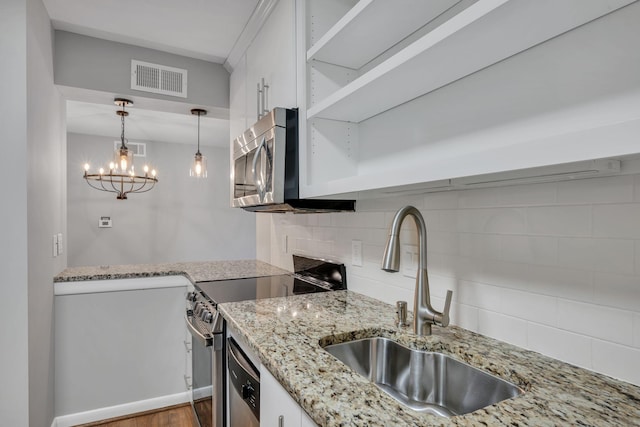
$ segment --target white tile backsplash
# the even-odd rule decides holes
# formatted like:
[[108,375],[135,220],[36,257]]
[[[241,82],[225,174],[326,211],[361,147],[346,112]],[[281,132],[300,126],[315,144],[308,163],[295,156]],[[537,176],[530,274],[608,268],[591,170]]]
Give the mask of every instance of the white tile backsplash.
[[545,206],[543,207],[533,207],[527,208],[527,232],[536,235],[565,236],[587,236],[591,235],[591,217],[592,215],[590,206]]
[[638,385],[640,384],[640,350],[599,340],[593,340],[592,347],[592,361],[593,369],[616,378]]
[[622,204],[600,205],[593,207],[594,222],[593,229],[593,235],[596,237],[621,238],[630,239],[640,239],[640,204],[635,203],[633,204]]
[[458,285],[457,294],[453,297],[463,304],[491,311],[499,312],[502,305],[502,288],[490,285],[465,281],[460,281]]
[[634,311],[640,310],[639,304],[640,298],[640,281],[636,275],[624,275],[609,273],[596,273],[594,276],[594,282],[592,303]]
[[617,176],[593,179],[586,179],[558,182],[558,203],[563,204],[588,204],[595,203],[599,204],[608,203],[613,203],[632,202],[634,195],[634,176],[629,175],[625,176]]
[[631,240],[607,239],[567,238],[559,238],[559,251],[558,260],[560,265],[564,265],[575,268],[588,270],[599,271],[614,272],[626,274],[633,274],[635,261],[634,258],[634,242]]
[[[290,246],[310,255],[326,255],[347,265],[349,288],[391,304],[405,299],[412,309],[415,279],[382,271],[380,263],[390,224],[396,210],[410,203],[422,211],[428,230],[428,268],[433,305],[440,310],[447,289],[453,290],[452,323],[575,364],[640,384],[638,361],[640,357],[640,178],[640,174],[584,180],[392,197],[357,201],[357,212],[307,215],[260,214],[257,223],[258,256],[283,268],[291,268],[290,255],[280,252],[280,235],[288,234]],[[363,268],[351,265],[351,240],[361,240],[363,244]],[[413,220],[402,225],[401,244],[417,244]],[[607,359],[608,352],[616,351],[615,357]]]
[[626,345],[631,345],[633,341],[633,312],[611,308],[600,305],[590,304],[559,299],[558,302],[558,328]]
[[547,325],[554,326],[558,324],[558,309],[557,298],[539,294],[503,288],[501,291],[501,308],[499,312],[515,317]]
[[518,318],[484,310],[478,310],[478,333],[503,341],[511,343],[518,346],[527,348],[527,322]]
[[558,359],[588,369],[592,369],[591,356],[591,338],[585,336],[557,329],[552,327],[530,322],[528,325],[528,348],[532,350]]
[[521,186],[509,186],[501,188],[499,199],[501,204],[499,206],[533,206],[554,204],[557,196],[557,183],[546,183],[544,184],[536,184],[527,186],[526,191],[522,191],[523,187]]
[[526,232],[526,222],[525,209],[519,208],[503,208],[499,209],[462,209],[457,211],[457,231],[463,232],[480,233],[513,234],[520,234]]
[[558,239],[554,237],[505,235],[501,237],[501,253],[500,258],[506,261],[531,264],[556,265],[558,260]]

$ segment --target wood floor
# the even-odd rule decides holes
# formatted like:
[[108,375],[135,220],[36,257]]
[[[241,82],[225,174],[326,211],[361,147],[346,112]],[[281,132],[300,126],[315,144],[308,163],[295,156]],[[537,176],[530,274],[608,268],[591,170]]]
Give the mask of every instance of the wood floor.
[[191,407],[188,403],[145,412],[125,416],[76,426],[74,427],[170,427],[199,427]]

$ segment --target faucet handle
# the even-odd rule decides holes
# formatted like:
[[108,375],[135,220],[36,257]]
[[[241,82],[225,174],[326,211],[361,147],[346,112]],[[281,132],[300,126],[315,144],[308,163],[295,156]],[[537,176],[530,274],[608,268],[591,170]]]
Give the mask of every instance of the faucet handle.
[[444,308],[440,317],[440,320],[436,318],[436,322],[440,325],[439,326],[445,327],[449,325],[450,321],[450,314],[449,316],[452,297],[453,292],[450,290],[448,290],[446,295]]

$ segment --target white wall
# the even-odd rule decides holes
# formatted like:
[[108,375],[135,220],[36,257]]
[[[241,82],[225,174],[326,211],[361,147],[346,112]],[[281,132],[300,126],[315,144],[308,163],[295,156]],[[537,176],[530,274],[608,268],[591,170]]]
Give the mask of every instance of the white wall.
[[[406,197],[358,201],[356,213],[297,215],[271,214],[258,220],[258,257],[291,270],[291,256],[282,252],[282,236],[287,234],[291,252],[334,258],[346,263],[348,274],[348,288],[392,304],[397,300],[407,300],[412,307],[415,279],[381,271],[380,265],[389,225],[396,210],[409,203],[419,208],[426,220],[428,231],[428,266],[434,306],[441,310],[447,289],[453,289],[452,322],[462,327],[596,371],[640,385],[640,174],[531,185],[426,194]],[[361,240],[363,244],[364,267],[351,265],[351,240]],[[416,243],[413,221],[408,220],[403,227],[402,243]]]
[[[68,242],[69,266],[122,264],[255,258],[255,214],[229,207],[229,173],[228,150],[206,146],[200,148],[208,161],[208,178],[201,180],[190,178],[188,172],[196,147],[189,144],[174,144],[146,141],[148,159],[159,171],[159,181],[154,189],[146,193],[130,194],[128,200],[117,200],[115,194],[98,191],[90,188],[82,177],[82,167],[86,160],[97,167],[112,158],[114,138],[74,134],[68,134],[68,211],[69,237]],[[97,228],[100,216],[111,216],[113,228]],[[138,158],[133,161],[140,165]]]
[[[184,375],[191,375],[187,371],[187,355],[184,343],[188,336],[183,319],[185,306],[184,301],[188,280],[183,277],[163,277],[162,284],[172,282],[173,287],[139,290],[130,290],[135,284],[122,282],[113,284],[124,290],[85,294],[56,295],[55,301],[56,353],[55,414],[59,417],[68,415],[85,417],[72,425],[96,420],[96,416],[103,415],[106,408],[118,405],[125,405],[157,398],[161,398],[187,392]],[[148,287],[158,279],[133,279],[147,282]],[[96,411],[92,414],[81,414],[87,411]]]

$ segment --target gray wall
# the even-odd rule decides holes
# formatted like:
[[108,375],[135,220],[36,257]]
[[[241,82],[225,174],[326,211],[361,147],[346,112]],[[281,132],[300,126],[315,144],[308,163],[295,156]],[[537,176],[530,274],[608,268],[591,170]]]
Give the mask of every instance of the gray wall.
[[[147,141],[148,160],[160,171],[158,185],[150,192],[130,195],[127,201],[116,200],[115,194],[92,190],[82,178],[82,166],[87,160],[97,167],[112,157],[114,138],[74,134],[68,134],[68,223],[69,233],[68,246],[69,266],[102,265],[255,258],[255,214],[229,207],[229,157],[228,150],[201,146],[201,150],[208,159],[208,178],[204,180],[191,179],[187,173],[195,151],[195,146],[184,144],[173,144]],[[111,216],[113,228],[97,228],[100,216]],[[141,165],[137,157],[135,163]]]
[[48,14],[41,0],[28,0],[27,54],[27,151],[28,274],[29,386],[29,426],[50,426],[54,412],[54,371],[53,296],[52,277],[66,267],[66,253],[54,258],[52,252],[52,239],[54,234],[63,233],[63,247],[66,236],[66,182],[65,178],[66,156],[64,103],[54,83],[53,68],[53,33]]
[[65,167],[62,101],[53,84],[52,33],[47,12],[40,0],[3,0],[0,4],[0,54],[3,64],[0,82],[3,98],[0,106],[3,134],[3,157],[6,161],[0,172],[4,187],[5,206],[0,213],[0,218],[5,226],[1,263],[3,278],[0,297],[0,321],[4,325],[0,330],[0,426],[49,426],[53,418],[53,339],[52,328],[53,294],[52,277],[66,266],[66,256],[54,258],[52,254],[52,237],[54,233],[66,232],[64,226],[65,188],[63,171]]
[[[145,48],[76,34],[63,31],[55,31],[55,83],[60,85],[109,92],[114,94],[138,96],[182,102],[193,104],[224,108],[229,108],[229,74],[222,65]],[[131,90],[131,59],[184,69],[188,69],[188,95],[187,99]]]
[[27,156],[26,151],[27,143],[26,48],[26,0],[3,0],[0,4],[0,57],[2,61],[0,87],[3,97],[0,103],[0,119],[3,143],[3,159],[9,159],[0,170],[0,178],[5,185],[3,207],[0,211],[0,219],[5,226],[0,267],[3,272],[0,299],[0,322],[4,325],[0,329],[0,402],[0,425],[15,426],[28,426],[28,379],[27,276],[27,187],[26,174]]

